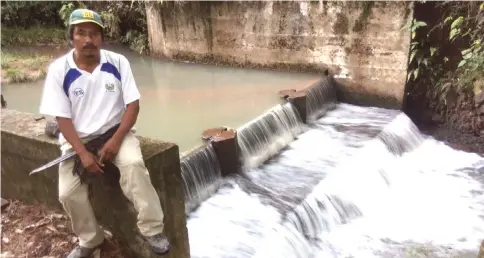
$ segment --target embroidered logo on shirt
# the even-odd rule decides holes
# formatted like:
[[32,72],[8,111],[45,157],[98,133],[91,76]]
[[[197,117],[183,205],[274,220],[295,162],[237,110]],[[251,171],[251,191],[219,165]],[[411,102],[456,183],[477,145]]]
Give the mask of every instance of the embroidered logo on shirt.
[[106,92],[114,92],[115,90],[115,84],[113,83],[106,83],[105,86]]
[[84,96],[84,92],[83,89],[79,88],[75,88],[73,92],[76,97],[80,97],[79,98]]

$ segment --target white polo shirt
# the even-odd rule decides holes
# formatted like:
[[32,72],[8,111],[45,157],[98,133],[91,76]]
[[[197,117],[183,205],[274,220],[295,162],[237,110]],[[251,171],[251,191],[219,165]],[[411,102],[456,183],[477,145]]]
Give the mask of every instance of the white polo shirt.
[[[125,110],[126,105],[139,99],[140,95],[131,70],[129,62],[125,56],[108,50],[101,50],[100,57],[100,64],[95,69],[92,74],[77,68],[73,58],[74,49],[51,63],[48,69],[40,106],[40,113],[48,116],[71,118],[80,138],[102,134],[112,127],[120,122]],[[61,133],[59,139],[61,144],[67,142]]]

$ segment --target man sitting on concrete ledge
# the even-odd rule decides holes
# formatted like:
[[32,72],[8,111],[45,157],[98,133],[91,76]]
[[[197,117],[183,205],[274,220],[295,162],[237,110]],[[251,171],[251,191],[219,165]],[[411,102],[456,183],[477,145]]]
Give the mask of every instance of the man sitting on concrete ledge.
[[[105,161],[111,161],[119,168],[121,189],[125,195],[133,204],[138,213],[138,228],[155,253],[160,254],[168,253],[170,246],[168,239],[162,234],[164,226],[163,221],[164,216],[158,196],[152,184],[141,153],[140,144],[132,129],[138,117],[140,95],[133,77],[129,62],[123,55],[100,49],[104,38],[102,21],[98,13],[84,9],[77,9],[70,15],[68,37],[73,49],[53,62],[49,67],[40,106],[40,113],[55,117],[58,122],[60,132],[59,139],[63,154],[73,149],[78,155],[85,171],[92,173],[102,173]],[[78,175],[73,173],[74,160],[70,159],[59,164],[59,199],[71,220],[73,232],[79,237],[79,245],[71,251],[67,258],[89,257],[104,241],[104,233],[96,221],[87,193],[87,185],[82,183]],[[119,125],[119,127],[98,152],[99,158],[87,150],[83,142],[105,133],[110,129]]]

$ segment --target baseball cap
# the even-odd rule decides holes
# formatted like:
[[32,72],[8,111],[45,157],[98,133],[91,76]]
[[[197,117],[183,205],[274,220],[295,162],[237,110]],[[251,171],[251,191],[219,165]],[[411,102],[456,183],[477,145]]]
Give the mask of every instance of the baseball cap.
[[75,9],[71,14],[69,20],[69,25],[79,24],[81,23],[92,22],[104,28],[104,26],[101,17],[97,12],[87,9]]

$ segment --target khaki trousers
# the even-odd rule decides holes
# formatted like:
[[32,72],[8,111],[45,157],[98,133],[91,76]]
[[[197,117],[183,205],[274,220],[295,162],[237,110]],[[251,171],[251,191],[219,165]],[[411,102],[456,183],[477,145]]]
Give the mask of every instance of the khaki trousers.
[[[122,190],[127,199],[132,202],[138,213],[138,220],[137,225],[142,235],[147,236],[151,236],[163,232],[163,220],[164,216],[158,195],[151,183],[148,171],[145,167],[141,152],[139,140],[135,137],[133,133],[129,132],[122,143],[118,154],[115,158],[113,162],[119,169],[120,173],[120,178],[119,182]],[[73,232],[79,237],[79,242],[81,246],[90,248],[98,245],[104,241],[104,232],[98,224],[94,215],[88,196],[88,189],[86,184],[81,185],[79,177],[72,173],[74,162],[72,158],[70,160],[63,162],[59,165],[59,199],[65,210],[71,220]],[[71,149],[71,145],[67,143],[60,147],[63,153]]]

